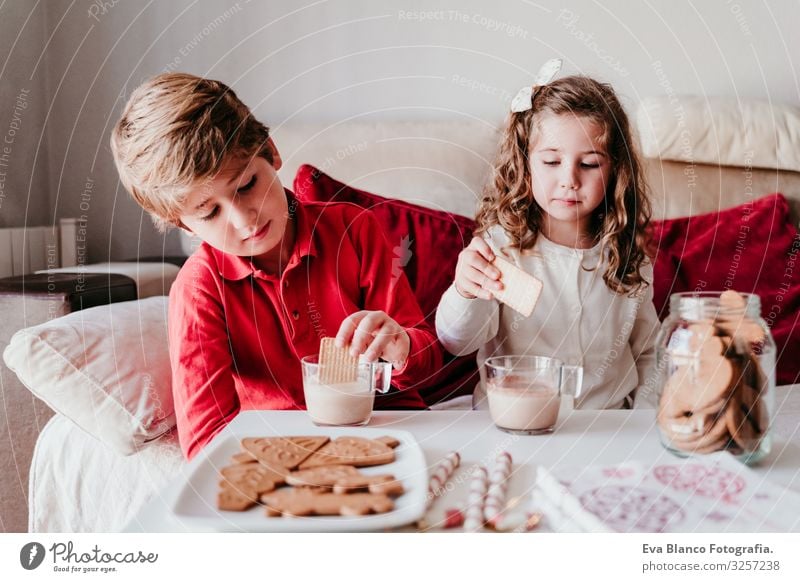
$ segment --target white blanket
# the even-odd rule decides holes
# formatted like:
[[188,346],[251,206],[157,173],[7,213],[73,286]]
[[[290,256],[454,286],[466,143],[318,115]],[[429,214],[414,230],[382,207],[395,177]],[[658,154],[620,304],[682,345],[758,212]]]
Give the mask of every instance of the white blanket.
[[33,457],[29,486],[29,532],[119,532],[135,515],[142,505],[167,485],[185,463],[174,433],[161,438],[134,455],[122,456],[81,430],[70,420],[58,414],[48,422],[40,434]]

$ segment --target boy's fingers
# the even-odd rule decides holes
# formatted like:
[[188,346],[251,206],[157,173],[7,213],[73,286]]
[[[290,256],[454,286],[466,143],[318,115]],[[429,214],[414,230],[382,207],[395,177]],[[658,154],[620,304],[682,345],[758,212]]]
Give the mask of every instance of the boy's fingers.
[[340,326],[335,339],[335,345],[340,348],[346,347],[352,340],[354,334],[358,326],[368,312],[366,311],[361,311],[352,314],[345,319]]
[[350,352],[352,356],[358,356],[362,354],[373,340],[375,331],[381,327],[385,321],[386,315],[382,312],[371,311],[362,317],[353,334]]
[[395,333],[391,326],[384,325],[374,333],[374,338],[365,351],[364,356],[371,362],[376,360],[380,357],[383,356],[386,349],[394,338]]

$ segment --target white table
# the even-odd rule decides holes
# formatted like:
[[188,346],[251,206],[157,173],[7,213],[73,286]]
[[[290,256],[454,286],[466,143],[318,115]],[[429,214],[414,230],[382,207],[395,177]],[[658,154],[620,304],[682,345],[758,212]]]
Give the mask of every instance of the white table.
[[[458,450],[462,457],[462,467],[453,478],[454,489],[436,502],[426,518],[429,523],[440,523],[446,509],[456,507],[466,499],[468,483],[464,476],[470,466],[476,463],[491,464],[498,451],[507,449],[514,458],[515,469],[509,493],[511,497],[525,494],[533,484],[536,464],[552,469],[569,466],[597,464],[612,464],[635,460],[654,463],[675,458],[661,446],[655,425],[654,411],[585,411],[563,410],[555,431],[552,435],[520,436],[506,433],[494,427],[487,411],[454,411],[375,412],[369,426],[406,430],[412,433],[420,444],[431,468],[451,450]],[[800,492],[800,393],[795,386],[779,389],[777,397],[778,413],[775,424],[772,452],[763,462],[752,469],[766,480]],[[143,507],[124,530],[130,532],[181,532],[190,529],[170,515],[170,508],[177,492],[177,486],[171,486]],[[264,415],[266,422],[273,415],[280,415],[284,422],[287,416],[300,429],[313,426],[305,412],[265,411],[242,413]]]

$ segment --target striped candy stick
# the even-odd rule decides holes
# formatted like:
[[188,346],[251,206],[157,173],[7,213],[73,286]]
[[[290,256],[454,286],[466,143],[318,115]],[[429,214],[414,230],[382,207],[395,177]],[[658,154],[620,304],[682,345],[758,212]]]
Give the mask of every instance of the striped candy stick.
[[489,483],[484,510],[484,519],[486,523],[495,527],[500,518],[505,506],[513,461],[511,455],[506,451],[502,451],[496,458],[495,463],[489,478]]
[[460,464],[460,456],[457,451],[451,452],[438,464],[430,478],[428,489],[428,498],[426,506],[426,510],[430,508],[436,498],[440,496],[444,490],[444,486],[451,477]]
[[488,476],[486,468],[479,464],[476,468],[470,483],[464,525],[465,531],[475,532],[480,530],[484,524],[484,502],[488,487]]

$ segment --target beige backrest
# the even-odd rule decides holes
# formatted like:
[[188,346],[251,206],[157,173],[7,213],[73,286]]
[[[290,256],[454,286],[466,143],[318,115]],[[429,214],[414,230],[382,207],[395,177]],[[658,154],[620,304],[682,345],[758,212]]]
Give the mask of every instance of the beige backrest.
[[[490,174],[499,136],[498,127],[479,120],[456,121],[384,122],[379,123],[349,122],[327,125],[287,125],[274,128],[273,135],[283,158],[284,165],[279,174],[285,186],[290,188],[297,169],[302,163],[310,163],[343,182],[378,194],[472,217],[484,185]],[[789,198],[796,213],[800,208],[800,172],[673,161],[648,158],[645,165],[650,186],[655,219],[671,218],[715,211],[744,203],[769,193],[781,192]]]
[[764,195],[779,192],[785,195],[791,206],[795,225],[800,217],[800,173],[796,172],[743,167],[723,166],[653,159],[646,159],[646,173],[650,185],[654,219],[660,219],[694,215],[716,211],[749,202]]
[[491,165],[498,139],[496,126],[477,120],[462,121],[386,122],[345,122],[327,125],[295,125],[274,127],[272,133],[285,164],[279,174],[285,186],[290,188],[297,168],[304,163],[310,163],[332,176],[348,184],[380,195],[473,217],[486,179],[490,175]]

